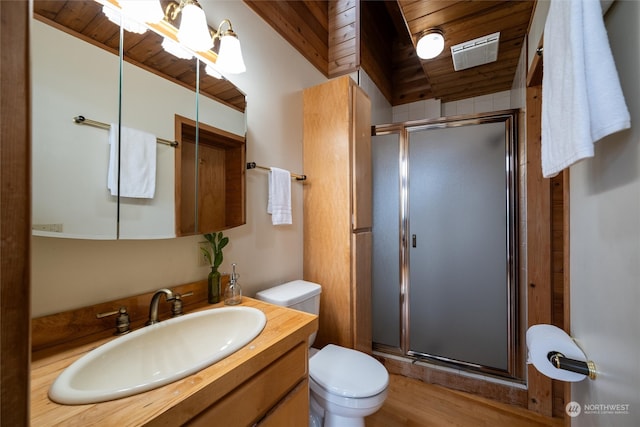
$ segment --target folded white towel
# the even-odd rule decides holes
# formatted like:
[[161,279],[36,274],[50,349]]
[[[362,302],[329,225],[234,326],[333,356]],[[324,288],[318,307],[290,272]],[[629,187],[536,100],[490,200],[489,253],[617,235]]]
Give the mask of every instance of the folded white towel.
[[[120,156],[120,196],[135,198],[153,198],[155,193],[156,169],[156,152],[157,140],[155,135],[138,130],[125,127],[121,127]],[[109,137],[110,147],[110,155],[108,171],[108,188],[113,196],[118,195],[118,124],[111,124]]]
[[291,175],[289,171],[277,168],[271,167],[269,174],[269,188],[267,212],[272,215],[272,225],[292,224],[291,197]]
[[542,106],[542,168],[544,177],[551,177],[580,160],[594,155],[594,143],[606,136],[630,127],[630,117],[621,88],[603,20],[600,0],[552,0],[545,25],[544,36],[544,64]]

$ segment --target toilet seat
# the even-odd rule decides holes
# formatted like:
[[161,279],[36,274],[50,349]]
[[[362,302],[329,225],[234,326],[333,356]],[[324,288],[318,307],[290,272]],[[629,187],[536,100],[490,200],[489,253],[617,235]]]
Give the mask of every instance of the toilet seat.
[[[325,409],[331,409],[335,410],[336,407],[340,407],[342,413],[354,410],[365,410],[373,408],[379,408],[384,402],[387,396],[387,388],[375,395],[361,398],[355,398],[340,396],[332,393],[322,387],[313,378],[309,378],[309,386],[312,398],[325,402],[321,406]],[[334,406],[328,406],[329,404]]]
[[372,357],[364,353],[354,350],[329,344],[313,356],[309,361],[309,374],[313,382],[328,394],[344,398],[359,399],[373,397],[386,390],[389,378],[388,373],[382,364]]

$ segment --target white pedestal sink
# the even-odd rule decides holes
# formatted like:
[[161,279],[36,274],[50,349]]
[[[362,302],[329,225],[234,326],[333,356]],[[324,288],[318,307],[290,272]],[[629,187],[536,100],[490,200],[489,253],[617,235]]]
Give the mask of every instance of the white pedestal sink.
[[82,404],[102,402],[141,393],[186,377],[228,356],[243,347],[260,334],[266,323],[266,315],[256,308],[239,306],[218,308],[197,312],[160,322],[115,339],[93,350],[77,360],[61,373],[49,390],[49,396],[53,401],[64,404]]

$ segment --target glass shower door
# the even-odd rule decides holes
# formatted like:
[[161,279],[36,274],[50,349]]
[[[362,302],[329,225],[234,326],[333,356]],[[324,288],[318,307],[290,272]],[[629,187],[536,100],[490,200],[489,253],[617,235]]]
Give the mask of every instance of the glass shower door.
[[451,127],[409,129],[408,146],[409,289],[409,355],[426,356],[446,361],[455,361],[507,372],[509,368],[509,301],[508,273],[509,268],[508,227],[508,182],[505,170],[506,149],[504,121]]
[[372,248],[373,259],[372,268],[372,323],[373,342],[399,352],[401,345],[401,277],[400,273],[401,217],[401,176],[400,172],[401,158],[401,147],[398,132],[372,136],[373,205]]

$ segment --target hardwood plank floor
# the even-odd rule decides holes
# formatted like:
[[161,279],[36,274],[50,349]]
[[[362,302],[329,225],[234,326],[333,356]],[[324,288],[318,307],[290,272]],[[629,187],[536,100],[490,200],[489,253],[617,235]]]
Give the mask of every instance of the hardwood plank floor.
[[390,381],[387,398],[382,408],[376,413],[366,418],[366,427],[408,427],[451,426],[531,427],[552,426],[562,427],[563,419],[545,417],[525,409],[497,402],[467,393],[455,391],[450,389],[397,375],[390,375]]

